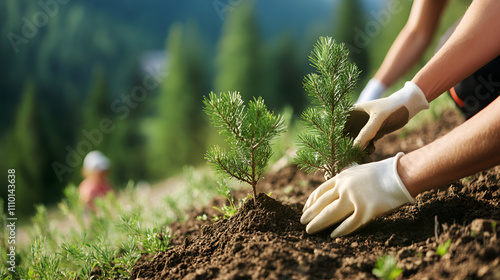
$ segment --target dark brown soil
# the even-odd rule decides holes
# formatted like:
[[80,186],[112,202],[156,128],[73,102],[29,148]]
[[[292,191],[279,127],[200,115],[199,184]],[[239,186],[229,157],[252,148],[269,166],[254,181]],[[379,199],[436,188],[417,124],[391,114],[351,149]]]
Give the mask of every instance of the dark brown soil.
[[[215,198],[211,204],[201,209],[193,209],[190,219],[183,223],[171,225],[174,236],[171,249],[153,256],[143,256],[135,265],[131,279],[377,279],[372,273],[377,258],[383,255],[393,255],[404,272],[398,279],[500,279],[500,224],[493,230],[490,222],[480,223],[479,218],[500,220],[500,166],[456,182],[440,190],[429,191],[418,196],[414,205],[408,205],[389,215],[376,220],[354,234],[332,240],[329,236],[331,229],[312,236],[305,233],[304,226],[299,223],[300,211],[309,194],[323,181],[320,175],[307,175],[292,165],[264,178],[257,189],[265,193],[272,192],[271,198],[261,193],[255,208],[252,200],[246,201],[235,216],[215,222],[196,220],[195,217],[205,213],[210,217],[217,213],[211,206],[223,206],[224,198]],[[451,111],[445,113],[443,120],[426,126],[402,137],[395,134],[388,136],[377,143],[376,159],[392,156],[399,151],[410,151],[428,143],[447,132],[464,120]],[[445,255],[439,256],[435,253],[439,244],[443,244],[451,239],[451,245]],[[235,192],[237,198],[245,197],[251,190],[246,189]]]

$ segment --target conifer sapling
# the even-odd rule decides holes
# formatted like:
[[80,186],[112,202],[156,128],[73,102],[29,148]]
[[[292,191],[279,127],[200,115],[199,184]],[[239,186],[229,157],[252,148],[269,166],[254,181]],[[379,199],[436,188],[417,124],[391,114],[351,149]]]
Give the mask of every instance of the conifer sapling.
[[360,72],[355,64],[348,61],[348,51],[343,44],[338,44],[330,37],[321,37],[309,57],[311,64],[318,72],[306,75],[304,82],[304,90],[313,98],[313,106],[307,109],[302,115],[306,128],[298,137],[298,149],[295,160],[299,167],[310,173],[324,170],[326,178],[331,178],[341,170],[353,162],[360,160],[363,154],[359,147],[353,147],[353,139],[344,133],[349,113],[353,104],[349,97],[350,92],[354,89]]
[[284,131],[285,127],[283,117],[268,111],[263,99],[260,97],[249,102],[247,110],[239,93],[235,92],[221,93],[219,96],[211,92],[208,99],[205,97],[204,102],[204,110],[208,114],[213,125],[221,130],[219,133],[223,135],[229,146],[227,150],[217,145],[213,147],[207,152],[205,157],[211,167],[217,172],[221,174],[228,175],[242,182],[246,182],[252,186],[255,205],[257,195],[256,186],[258,182],[261,178],[272,154],[270,141]]

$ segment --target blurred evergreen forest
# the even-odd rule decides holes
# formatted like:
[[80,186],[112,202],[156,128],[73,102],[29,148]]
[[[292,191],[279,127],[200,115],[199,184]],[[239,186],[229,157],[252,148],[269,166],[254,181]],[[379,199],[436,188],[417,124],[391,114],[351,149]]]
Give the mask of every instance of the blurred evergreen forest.
[[[122,188],[129,180],[154,182],[178,173],[184,165],[201,165],[206,147],[219,139],[207,127],[207,120],[202,111],[202,97],[212,91],[240,91],[247,100],[255,96],[263,96],[269,108],[278,111],[291,105],[295,116],[299,116],[309,101],[302,88],[303,75],[311,71],[307,57],[318,36],[327,35],[346,43],[351,50],[351,58],[363,71],[356,95],[379,66],[392,42],[406,22],[412,1],[325,0],[303,1],[200,0],[178,1],[150,0],[87,0],[83,1],[57,0],[1,0],[0,8],[0,170],[16,169],[17,214],[30,215],[36,203],[50,204],[59,201],[65,184],[81,182],[81,162],[88,151],[97,149],[105,153],[112,161],[111,178],[116,188]],[[463,13],[466,3],[460,1],[452,4],[443,21],[441,33]],[[2,188],[1,198],[7,198],[7,188]],[[396,11],[389,11],[389,5],[396,7]],[[379,16],[385,11],[389,17]]]

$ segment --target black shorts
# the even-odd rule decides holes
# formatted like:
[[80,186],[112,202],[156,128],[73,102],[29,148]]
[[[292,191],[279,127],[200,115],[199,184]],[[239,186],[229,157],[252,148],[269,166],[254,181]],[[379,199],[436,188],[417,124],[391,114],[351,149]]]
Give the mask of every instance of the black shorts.
[[[456,85],[451,88],[448,92],[459,109],[467,119],[473,116],[488,105],[500,95],[500,56],[494,59],[471,75]],[[461,19],[459,19],[454,25],[449,28],[441,38],[437,48],[436,53],[449,38],[454,31]]]
[[499,56],[453,87],[448,92],[460,110],[467,119],[471,117],[483,109],[493,101],[500,95],[500,56]]

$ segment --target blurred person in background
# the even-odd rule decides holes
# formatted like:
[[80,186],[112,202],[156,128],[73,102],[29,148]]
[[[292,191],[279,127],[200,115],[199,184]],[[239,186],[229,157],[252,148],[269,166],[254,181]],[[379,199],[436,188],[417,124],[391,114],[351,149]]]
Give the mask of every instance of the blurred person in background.
[[100,197],[104,196],[113,189],[107,178],[108,173],[110,166],[110,160],[99,151],[90,151],[84,159],[82,172],[85,179],[80,184],[78,188],[80,201],[85,205],[91,209],[94,209],[94,199]]

